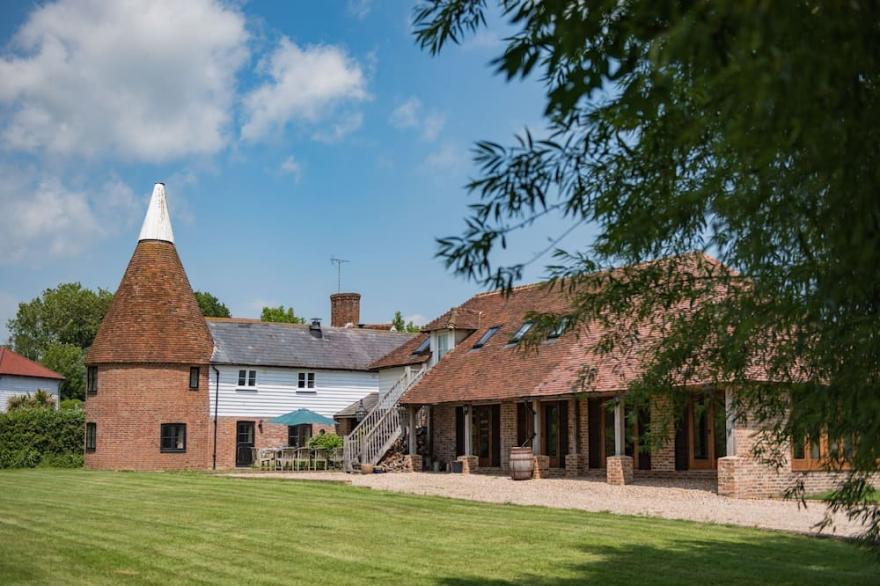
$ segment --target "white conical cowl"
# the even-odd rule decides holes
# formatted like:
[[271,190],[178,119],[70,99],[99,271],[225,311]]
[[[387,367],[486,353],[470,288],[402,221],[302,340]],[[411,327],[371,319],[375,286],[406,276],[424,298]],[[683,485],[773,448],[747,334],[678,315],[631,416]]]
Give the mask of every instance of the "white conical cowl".
[[166,198],[165,187],[163,183],[156,183],[154,187],[148,209],[139,236],[139,241],[146,240],[160,240],[174,243],[174,240],[170,217],[168,210]]

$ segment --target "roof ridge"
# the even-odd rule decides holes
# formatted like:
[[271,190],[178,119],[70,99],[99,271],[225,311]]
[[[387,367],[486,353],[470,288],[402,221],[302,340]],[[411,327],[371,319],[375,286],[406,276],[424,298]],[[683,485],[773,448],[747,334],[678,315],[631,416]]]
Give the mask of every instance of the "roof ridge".
[[[215,317],[205,317],[206,321],[210,324],[215,323],[248,324],[287,327],[298,329],[308,329],[310,326],[304,323],[295,323],[263,321],[257,318]],[[408,336],[415,335],[405,332],[401,332],[368,328],[352,327],[322,326],[322,330],[368,332],[382,334],[389,334],[403,336]]]

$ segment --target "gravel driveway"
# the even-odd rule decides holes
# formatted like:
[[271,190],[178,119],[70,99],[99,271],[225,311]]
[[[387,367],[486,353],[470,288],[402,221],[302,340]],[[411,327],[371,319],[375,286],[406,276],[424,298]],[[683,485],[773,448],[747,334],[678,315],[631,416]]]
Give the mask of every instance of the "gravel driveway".
[[[242,477],[281,478],[296,480],[320,480],[346,482],[354,486],[421,495],[431,495],[485,502],[543,506],[630,515],[639,515],[744,526],[805,533],[815,533],[814,525],[823,519],[825,507],[817,502],[810,502],[807,508],[799,508],[796,502],[780,500],[745,500],[718,496],[714,491],[714,482],[639,479],[634,485],[612,486],[599,479],[551,479],[514,482],[507,477],[476,474],[397,473],[362,475],[333,472],[303,472],[299,473],[234,473],[229,476]],[[860,526],[837,515],[834,529],[825,532],[851,537],[859,532]]]

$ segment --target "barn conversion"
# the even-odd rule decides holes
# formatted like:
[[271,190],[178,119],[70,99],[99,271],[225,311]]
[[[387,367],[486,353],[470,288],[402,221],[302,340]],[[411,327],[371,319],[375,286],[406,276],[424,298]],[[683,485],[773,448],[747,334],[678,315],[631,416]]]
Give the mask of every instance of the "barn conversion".
[[[784,447],[790,457],[776,470],[752,458],[757,429],[749,413],[733,413],[737,388],[694,379],[676,390],[685,399],[680,409],[658,398],[639,410],[627,403],[627,388],[640,372],[639,356],[593,351],[603,327],[598,323],[552,331],[535,351],[523,352],[517,344],[531,327],[529,312],[567,313],[570,309],[567,293],[538,284],[516,287],[509,296],[496,292],[481,293],[441,315],[414,336],[360,324],[360,295],[353,293],[331,294],[331,324],[274,324],[242,319],[205,319],[200,312],[176,250],[162,184],[156,185],[133,256],[87,358],[86,466],[112,469],[225,468],[251,465],[253,448],[301,445],[314,427],[271,423],[271,418],[303,408],[326,418],[336,416],[336,428],[345,436],[343,462],[349,472],[380,464],[393,446],[406,445],[406,464],[410,469],[500,473],[510,470],[512,449],[532,460],[536,476],[602,475],[611,484],[626,484],[642,476],[717,478],[718,493],[739,497],[776,496],[797,480],[813,492],[833,487],[838,477],[825,470],[829,440]],[[688,262],[713,263],[725,270],[716,260],[695,253]],[[661,441],[639,442],[648,434]]]

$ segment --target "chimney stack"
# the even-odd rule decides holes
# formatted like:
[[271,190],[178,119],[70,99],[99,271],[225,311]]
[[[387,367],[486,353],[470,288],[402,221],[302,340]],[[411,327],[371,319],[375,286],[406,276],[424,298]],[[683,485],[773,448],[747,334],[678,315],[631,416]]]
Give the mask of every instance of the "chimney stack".
[[356,327],[360,322],[360,301],[361,295],[358,293],[335,293],[330,296],[331,304],[331,326],[336,327]]

